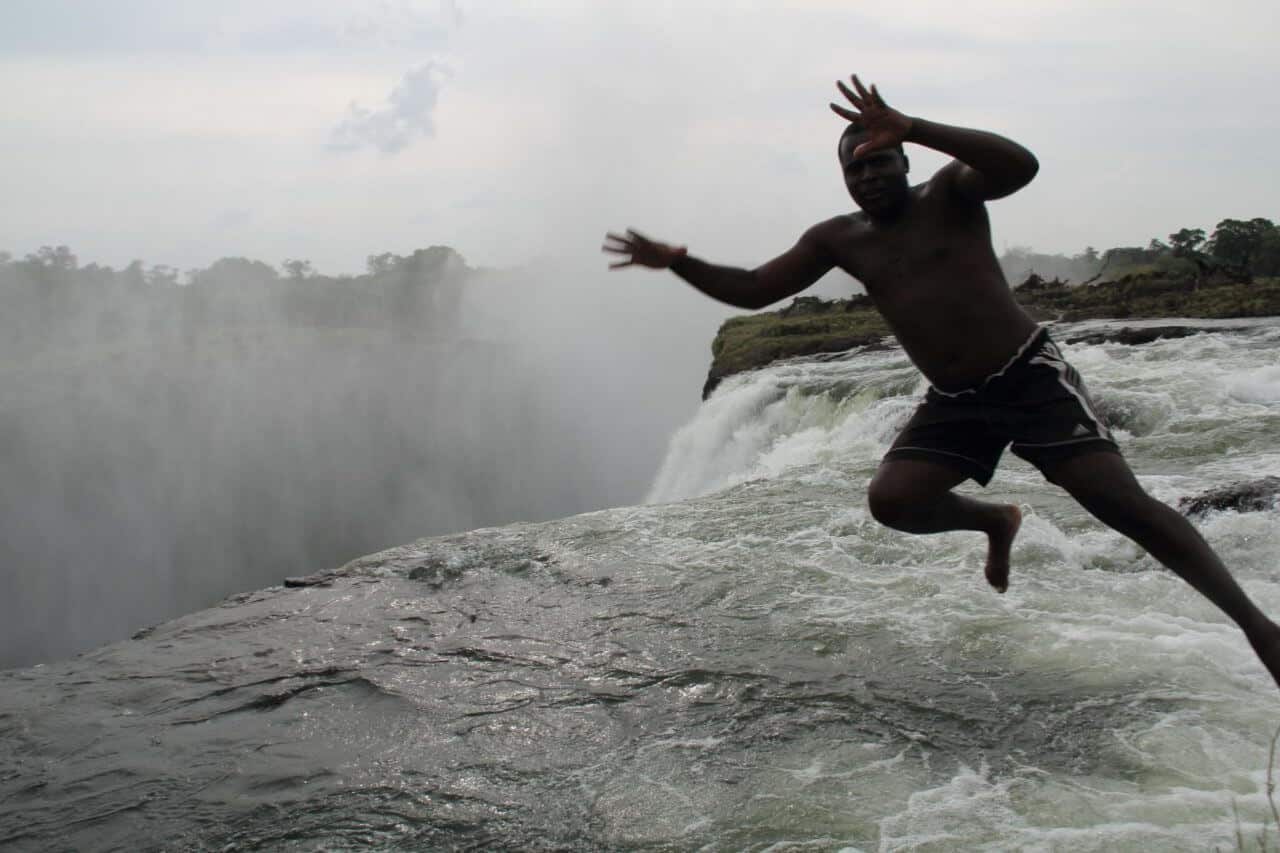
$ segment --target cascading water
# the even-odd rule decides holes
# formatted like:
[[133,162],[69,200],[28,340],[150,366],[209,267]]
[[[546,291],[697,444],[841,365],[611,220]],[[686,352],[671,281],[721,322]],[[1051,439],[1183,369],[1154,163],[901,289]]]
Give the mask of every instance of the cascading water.
[[[297,588],[268,588],[68,662],[0,673],[0,844],[19,849],[337,849],[958,850],[1204,850],[1254,840],[1272,814],[1266,795],[1267,750],[1280,695],[1238,632],[1214,608],[1122,537],[1100,526],[1023,461],[1008,455],[987,493],[1025,508],[1008,595],[995,595],[982,581],[983,538],[966,532],[914,538],[877,525],[865,511],[864,486],[924,385],[899,350],[783,364],[728,380],[675,437],[646,505],[430,539],[364,558]],[[1137,347],[1108,344],[1067,346],[1144,486],[1165,501],[1280,470],[1280,329],[1271,320],[1243,333],[1214,332]],[[1196,523],[1264,610],[1280,616],[1280,529],[1274,512],[1215,512]]]

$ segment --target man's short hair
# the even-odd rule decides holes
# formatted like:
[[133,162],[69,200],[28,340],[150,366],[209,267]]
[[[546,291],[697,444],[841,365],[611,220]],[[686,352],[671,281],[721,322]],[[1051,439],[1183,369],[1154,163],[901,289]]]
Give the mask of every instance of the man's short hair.
[[[856,136],[862,135],[866,135],[865,129],[858,124],[850,122],[844,129],[838,142],[837,151],[838,157],[840,149],[844,144],[846,139]],[[901,156],[905,159],[906,156],[904,146],[900,143],[895,148]]]

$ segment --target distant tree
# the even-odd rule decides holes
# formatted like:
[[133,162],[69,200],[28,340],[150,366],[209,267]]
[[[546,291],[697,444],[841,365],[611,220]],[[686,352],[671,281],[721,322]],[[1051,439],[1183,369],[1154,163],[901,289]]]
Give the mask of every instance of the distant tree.
[[180,270],[163,264],[148,267],[139,259],[118,270],[92,262],[82,266],[68,246],[44,246],[19,260],[6,251],[0,254],[0,355],[16,352],[32,353],[65,341],[115,341],[130,335],[192,340],[203,330],[284,322],[297,327],[343,327],[396,328],[415,333],[452,329],[469,269],[460,255],[445,246],[434,246],[401,256],[391,253],[370,256],[366,275],[330,277],[318,274],[308,260],[287,259],[280,268],[243,257],[220,258],[205,269]]
[[1264,218],[1255,218],[1247,221],[1232,219],[1225,219],[1219,222],[1208,242],[1207,248],[1210,255],[1224,264],[1246,271],[1252,271],[1254,260],[1268,235],[1276,230],[1276,226],[1269,220]]
[[278,281],[279,273],[269,264],[241,257],[224,257],[214,262],[207,270],[195,272],[191,282],[199,284],[207,284],[244,290],[259,290],[262,286]]
[[148,284],[155,286],[175,286],[178,284],[179,270],[173,267],[166,265],[154,265],[146,274],[146,280]]
[[1199,248],[1205,241],[1205,233],[1203,229],[1182,228],[1177,232],[1169,235],[1170,246],[1172,255],[1185,263],[1189,262],[1194,265],[1194,278],[1191,286],[1193,290],[1198,289],[1212,271],[1212,265],[1209,258]]
[[415,272],[436,271],[446,269],[449,265],[461,262],[460,256],[451,248],[446,246],[435,245],[425,249],[419,249],[414,251],[407,261]]
[[1099,254],[1093,246],[1087,246],[1080,256],[1078,256],[1081,260],[1088,264],[1093,265],[1099,263],[1100,259]]
[[1262,236],[1253,259],[1252,271],[1256,274],[1262,276],[1280,276],[1280,228],[1272,228]]
[[1169,244],[1175,254],[1182,256],[1189,256],[1197,251],[1207,238],[1204,229],[1196,229],[1182,228],[1178,232],[1169,235]]
[[368,256],[366,262],[366,268],[369,274],[373,276],[377,276],[389,273],[395,270],[404,260],[401,256],[388,252],[380,254]]
[[120,272],[123,274],[137,275],[141,279],[143,275],[144,264],[142,260],[138,259],[134,259]]
[[306,260],[287,259],[280,264],[287,277],[294,280],[300,280],[311,277],[316,274],[310,261]]
[[29,263],[48,268],[58,270],[71,271],[77,269],[77,258],[66,245],[60,245],[56,247],[42,246],[35,254],[28,254],[24,259]]
[[119,280],[130,290],[136,292],[140,292],[144,289],[147,282],[142,261],[134,259],[127,267],[120,271],[118,275]]

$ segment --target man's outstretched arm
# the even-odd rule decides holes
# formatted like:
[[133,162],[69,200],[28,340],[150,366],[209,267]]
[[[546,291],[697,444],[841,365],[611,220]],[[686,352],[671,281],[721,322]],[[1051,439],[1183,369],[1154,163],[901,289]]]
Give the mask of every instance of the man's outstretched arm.
[[649,239],[630,229],[625,236],[609,233],[603,250],[626,258],[610,264],[611,270],[639,264],[656,269],[669,269],[701,292],[717,300],[738,308],[757,310],[806,289],[834,266],[825,247],[823,234],[829,223],[823,223],[808,230],[790,250],[754,270],[717,265],[689,256],[685,247],[677,247]]
[[990,132],[952,126],[911,117],[887,106],[876,87],[864,88],[857,75],[852,75],[853,90],[839,80],[836,85],[856,110],[831,103],[833,111],[867,130],[868,139],[855,149],[854,157],[882,148],[893,147],[904,142],[916,143],[952,156],[956,160],[942,168],[935,178],[949,182],[961,195],[976,201],[990,200],[1009,195],[1029,183],[1039,170],[1038,161],[1028,149],[1011,140]]

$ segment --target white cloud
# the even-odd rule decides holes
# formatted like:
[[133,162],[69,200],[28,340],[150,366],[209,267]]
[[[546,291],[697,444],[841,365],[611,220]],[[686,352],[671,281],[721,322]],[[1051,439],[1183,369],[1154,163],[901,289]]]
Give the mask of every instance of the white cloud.
[[433,60],[425,64],[408,72],[390,94],[385,104],[375,109],[367,109],[355,101],[349,106],[347,116],[332,132],[328,147],[337,151],[353,151],[372,146],[385,154],[393,154],[406,149],[417,137],[435,135],[433,114],[437,105],[441,86],[448,70]]
[[[1280,166],[1273,140],[1280,129],[1280,55],[1272,49],[1274,3],[1243,0],[1212,16],[1188,0],[1105,4],[1091,0],[984,0],[968,4],[882,0],[684,0],[680,3],[627,0],[523,0],[452,4],[446,0],[189,0],[122,0],[92,20],[70,14],[74,0],[14,0],[0,4],[0,97],[6,105],[0,229],[11,252],[68,242],[82,258],[114,262],[136,256],[186,268],[225,254],[309,258],[325,271],[357,269],[368,253],[450,242],[477,264],[516,263],[532,255],[594,252],[603,231],[634,225],[726,263],[752,263],[784,249],[812,222],[850,207],[833,156],[840,123],[827,109],[835,79],[857,70],[901,109],[939,121],[994,130],[1026,144],[1041,157],[1042,171],[1032,187],[991,207],[997,242],[1058,251],[1144,242],[1184,226],[1211,228],[1221,217],[1276,216]],[[252,227],[209,229],[218,210],[253,210]],[[920,180],[946,158],[916,148],[911,165]],[[331,149],[396,156],[336,156]]]

